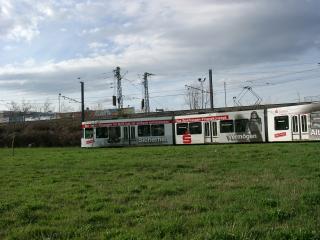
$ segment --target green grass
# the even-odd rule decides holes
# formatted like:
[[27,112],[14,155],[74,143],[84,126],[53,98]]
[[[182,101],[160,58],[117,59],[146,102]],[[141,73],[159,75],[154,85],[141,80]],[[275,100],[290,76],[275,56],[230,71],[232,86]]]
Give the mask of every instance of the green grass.
[[319,143],[291,144],[205,145],[196,146],[96,149],[64,148],[40,148],[18,149],[12,158],[10,149],[0,149],[0,239],[315,239],[320,239],[320,150]]

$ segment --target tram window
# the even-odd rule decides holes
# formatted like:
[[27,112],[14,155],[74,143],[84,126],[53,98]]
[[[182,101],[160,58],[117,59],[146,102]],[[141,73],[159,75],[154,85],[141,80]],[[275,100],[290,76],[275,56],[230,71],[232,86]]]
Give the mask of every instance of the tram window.
[[93,138],[93,128],[86,128],[85,131],[85,139],[88,139]]
[[275,130],[288,130],[289,128],[289,123],[288,116],[276,116],[278,117],[274,117],[275,126]]
[[234,124],[233,120],[223,120],[225,121],[220,121],[220,132],[223,133],[229,133],[234,132]]
[[106,127],[102,127],[100,128],[96,128],[96,138],[108,138],[108,128]]
[[311,128],[320,128],[320,112],[314,112],[313,113],[312,112],[310,116],[311,118]]
[[189,128],[190,134],[201,134],[202,132],[202,123],[200,122],[196,122],[192,123],[189,123]]
[[110,127],[109,130],[109,138],[120,138],[121,134],[120,129],[120,127]]
[[307,116],[306,115],[302,115],[301,118],[301,131],[303,132],[307,132]]
[[150,136],[150,125],[142,125],[138,126],[138,136],[141,137]]
[[212,134],[213,136],[217,136],[217,122],[212,122]]
[[123,127],[124,140],[128,140],[129,139],[128,132],[128,127]]
[[210,131],[209,122],[205,122],[205,136],[208,137],[210,136]]
[[248,125],[249,120],[247,119],[236,119],[235,122],[235,132],[238,133],[245,132]]
[[121,133],[120,128],[121,127],[110,127],[109,130],[109,135],[112,135],[120,137],[121,136],[120,131]]
[[293,116],[292,119],[292,132],[296,133],[299,132],[298,125],[298,116]]
[[121,133],[120,127],[110,127],[109,130],[109,138],[110,142],[116,142],[120,141]]
[[188,123],[178,123],[176,127],[177,135],[183,135],[187,130],[188,132]]
[[164,136],[164,124],[161,124],[157,125],[151,125],[151,135],[154,136]]
[[136,138],[135,135],[135,127],[133,126],[131,126],[130,130],[131,128],[130,132],[131,130],[130,137],[131,139],[135,139]]

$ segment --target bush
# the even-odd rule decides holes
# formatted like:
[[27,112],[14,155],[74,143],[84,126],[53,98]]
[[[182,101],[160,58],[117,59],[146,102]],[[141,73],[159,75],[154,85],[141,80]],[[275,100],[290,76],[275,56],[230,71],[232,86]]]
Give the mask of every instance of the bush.
[[81,137],[81,129],[79,121],[69,120],[52,120],[48,121],[29,122],[21,123],[16,123],[4,124],[0,126],[0,147],[11,147],[13,136],[15,136],[15,147],[26,147],[30,146],[37,147],[52,147],[75,146],[79,146]]

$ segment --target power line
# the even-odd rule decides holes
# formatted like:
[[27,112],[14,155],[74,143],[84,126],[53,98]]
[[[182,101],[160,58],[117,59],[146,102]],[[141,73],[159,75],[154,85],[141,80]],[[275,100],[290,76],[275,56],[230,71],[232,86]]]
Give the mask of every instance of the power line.
[[290,75],[293,75],[301,73],[309,72],[317,70],[319,70],[319,68],[315,68],[311,69],[303,70],[301,71],[291,72],[283,74],[276,75],[268,77],[261,78],[252,80],[248,80],[247,83],[248,81],[250,82],[254,82],[264,80],[276,78],[282,77]]
[[[315,64],[314,60],[313,62],[308,62],[302,63],[304,62],[299,63],[287,64],[276,65],[268,66],[268,65],[252,67],[250,65],[250,68],[255,68],[260,69],[258,68],[268,69],[272,69],[273,71],[271,72],[274,72],[274,69],[285,68],[296,66],[302,67],[301,66],[309,65],[314,66]],[[270,73],[270,71],[262,71],[246,72],[240,71],[236,72],[226,69],[227,70],[221,69],[216,71],[216,75],[218,75],[225,74],[225,73],[233,75],[236,74],[236,75],[243,74],[255,74],[266,73]],[[248,66],[247,67],[248,69]]]
[[[278,85],[288,83],[288,82],[305,81],[316,79],[317,79],[317,75],[313,78],[306,78],[292,79],[279,82],[275,83],[254,84],[251,86],[258,87],[265,87]],[[242,89],[243,85],[242,87],[239,83],[236,87],[235,85],[236,84],[225,84],[228,86],[235,86],[235,87],[228,88],[228,91],[238,90]],[[183,94],[172,94],[158,95],[151,97],[149,95],[149,98],[156,98],[161,97],[176,96],[185,95],[185,93]],[[45,103],[45,101],[39,100],[35,100],[29,101],[28,99],[24,99],[27,101],[31,103],[32,104],[38,104]],[[105,98],[97,97],[91,97],[89,96],[85,98],[88,99],[97,99],[97,101],[105,101]],[[176,90],[166,90],[166,92],[179,92],[185,89],[178,89]],[[220,89],[222,90],[215,90],[214,92],[215,94],[224,93],[224,89]],[[126,94],[125,97],[132,96],[138,96],[139,94],[137,93],[135,94]],[[80,103],[80,101],[76,98],[71,98],[75,100],[74,103]],[[3,99],[0,101],[5,102],[10,102],[10,100],[8,99]],[[164,91],[157,91],[153,92],[149,92],[153,94],[157,93],[161,93]],[[56,101],[56,99],[50,98],[49,99],[45,99],[47,100]],[[204,92],[208,93],[205,89]],[[198,90],[200,90],[199,87]],[[89,101],[92,102],[94,101]]]
[[[289,83],[299,81],[306,81],[315,79],[318,76],[313,76],[316,74],[312,74],[312,77],[305,78],[289,79],[282,79],[285,77],[302,74],[303,73],[314,72],[320,70],[318,66],[317,68],[306,69],[297,71],[287,72],[282,72],[279,74],[254,79],[241,82],[231,82],[225,84],[232,87],[228,87],[228,91],[235,91],[241,89],[244,85],[248,85],[248,83],[252,83],[251,87],[269,87],[277,85]],[[179,94],[178,92],[182,91],[182,89],[178,89],[176,90],[164,90],[167,92],[176,92],[178,94],[173,94],[157,95],[153,97],[148,96],[150,99],[162,97],[179,96],[186,94]],[[33,104],[38,104],[45,103],[45,101],[58,101],[56,98],[48,98],[44,101],[42,100],[36,100],[32,99],[31,102]],[[298,65],[309,65],[309,63],[299,63],[294,64],[289,64],[276,67],[281,68]],[[135,80],[131,80],[122,76],[121,77],[129,82],[133,86],[138,89],[138,84],[134,83]],[[139,94],[127,94],[126,96],[122,96],[122,98],[131,99],[139,99],[130,96],[136,96]],[[224,90],[221,90],[221,86],[218,86],[214,92],[215,94],[219,94],[224,92]],[[86,97],[89,99],[97,99],[98,102],[101,97]],[[161,93],[164,91],[158,91],[150,92],[148,91],[149,94]],[[265,72],[250,72],[252,74],[267,73]],[[73,98],[76,102],[74,103],[80,103],[79,99]],[[2,100],[2,102],[10,101],[12,100]],[[271,80],[264,83],[265,80]],[[185,71],[182,73],[186,73],[189,71]],[[215,74],[222,74],[216,72]],[[241,74],[245,74],[243,71]],[[251,74],[248,71],[247,74]],[[101,74],[106,74],[105,72]],[[311,75],[310,73],[306,75]],[[108,78],[110,76],[105,76]]]
[[[300,78],[294,79],[282,80],[278,82],[273,82],[254,84],[251,86],[256,87],[270,87],[272,86],[284,84],[292,82],[303,81],[308,81],[313,80],[319,78],[317,77],[319,76],[315,75],[311,78]],[[245,83],[238,83],[234,84],[226,83],[226,86],[235,86],[233,87],[228,88],[228,91],[237,90],[242,89],[243,86],[240,86]],[[36,100],[32,99],[31,101],[27,99],[23,99],[26,101],[31,103],[32,104],[39,104],[47,102],[44,100]],[[158,95],[154,97],[165,97],[168,96],[186,95],[184,94],[167,94],[163,95]],[[215,94],[224,93],[224,90],[222,85],[222,89],[213,91]],[[164,90],[167,92],[180,92],[184,90],[185,89],[179,89],[175,90]],[[88,99],[98,99],[104,100],[100,98],[102,97],[91,97],[89,96],[85,98]],[[79,99],[77,98],[69,98],[74,100],[76,100],[72,102],[79,103],[80,103]],[[148,92],[152,94],[158,93],[162,93],[164,91],[151,91],[153,92]],[[135,94],[127,94],[124,96],[138,96],[139,94],[137,93]],[[12,100],[8,99],[1,99],[0,101],[5,102],[9,102]],[[48,98],[46,100],[51,101],[55,101],[58,99],[54,98]],[[204,92],[208,93],[208,91],[204,90]],[[202,90],[199,87],[198,90]],[[153,98],[153,97],[149,97],[149,98]],[[218,89],[220,88],[219,86]]]
[[61,96],[63,99],[71,101],[75,103],[81,103],[81,102],[75,99],[65,96],[61,95]]
[[[252,84],[252,86],[268,86],[280,84],[282,82],[288,82],[292,81],[292,79],[278,80],[277,82],[271,81],[269,81],[265,83],[254,83],[264,80],[276,78],[274,79],[279,78],[284,75],[276,75],[278,76],[273,76],[262,78],[250,80],[243,82],[227,83],[227,86],[237,86],[242,87],[245,85],[246,85],[251,82]],[[304,72],[312,72],[316,70],[320,70],[320,69],[310,69],[296,72],[286,73],[285,76],[293,74],[298,74]],[[307,80],[309,79],[305,78],[303,78]],[[314,76],[313,74],[312,76]]]
[[177,94],[167,95],[161,95],[149,97],[153,99],[154,98],[168,97],[173,96],[183,96],[181,95],[185,96],[185,93],[181,94]]

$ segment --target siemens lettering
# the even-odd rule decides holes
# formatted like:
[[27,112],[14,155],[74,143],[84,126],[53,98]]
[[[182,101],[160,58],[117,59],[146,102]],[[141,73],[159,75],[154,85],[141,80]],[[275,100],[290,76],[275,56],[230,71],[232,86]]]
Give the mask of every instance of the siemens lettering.
[[320,136],[320,129],[311,129],[311,135],[316,136]]
[[145,138],[139,138],[138,141],[140,143],[165,143],[167,142],[167,138],[163,137],[156,137],[154,138],[149,137]]

